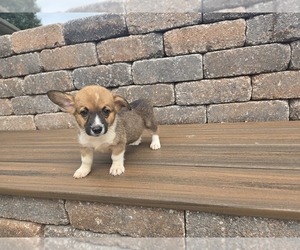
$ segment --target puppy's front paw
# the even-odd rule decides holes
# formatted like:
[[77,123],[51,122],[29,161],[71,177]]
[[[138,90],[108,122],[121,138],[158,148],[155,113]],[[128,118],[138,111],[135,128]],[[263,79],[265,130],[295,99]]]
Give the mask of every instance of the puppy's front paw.
[[152,143],[151,142],[150,147],[152,150],[156,150],[161,148],[161,144],[159,143]]
[[86,177],[90,172],[90,169],[79,167],[81,168],[77,169],[73,176],[73,177],[77,179]]
[[120,175],[125,172],[125,170],[124,165],[118,164],[112,164],[111,168],[110,169],[110,174],[114,176]]

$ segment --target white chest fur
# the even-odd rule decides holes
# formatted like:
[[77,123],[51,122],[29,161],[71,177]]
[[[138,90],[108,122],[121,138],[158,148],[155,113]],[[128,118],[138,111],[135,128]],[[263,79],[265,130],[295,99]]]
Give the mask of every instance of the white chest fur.
[[79,141],[80,144],[84,147],[94,148],[94,150],[99,151],[105,151],[109,148],[108,147],[112,145],[116,136],[115,129],[116,125],[116,121],[115,121],[112,126],[110,126],[106,134],[96,137],[90,136],[85,133],[85,131],[80,130],[80,133],[78,137]]

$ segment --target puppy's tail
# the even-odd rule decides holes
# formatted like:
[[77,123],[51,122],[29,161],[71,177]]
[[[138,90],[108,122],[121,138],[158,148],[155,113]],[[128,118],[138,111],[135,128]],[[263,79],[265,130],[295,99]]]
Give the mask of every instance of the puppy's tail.
[[146,99],[138,99],[138,100],[131,102],[130,105],[132,109],[137,111],[139,113],[144,114],[148,114],[153,112],[153,104],[150,100]]

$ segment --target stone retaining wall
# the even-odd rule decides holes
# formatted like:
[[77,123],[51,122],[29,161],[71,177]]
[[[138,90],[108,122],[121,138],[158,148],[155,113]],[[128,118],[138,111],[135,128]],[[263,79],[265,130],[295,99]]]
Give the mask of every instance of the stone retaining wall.
[[163,237],[167,238],[174,237],[178,238],[205,237],[300,237],[300,221],[289,221],[255,217],[243,217],[203,213],[191,211],[179,211],[166,209],[131,206],[120,206],[91,202],[40,199],[20,197],[4,196],[0,196],[0,237],[103,237],[115,238],[124,237]]
[[[300,90],[299,86],[300,66],[300,13],[277,13],[265,14],[244,12],[240,13],[199,13],[201,5],[195,0],[192,9],[187,7],[187,13],[178,12],[154,13],[127,12],[123,14],[106,14],[70,21],[65,24],[56,24],[18,32],[8,36],[0,36],[0,130],[24,130],[68,128],[73,126],[73,119],[48,100],[46,92],[54,89],[71,92],[90,84],[98,84],[109,88],[126,97],[129,101],[142,97],[146,97],[153,100],[158,119],[161,124],[194,123],[298,120],[300,116]],[[216,2],[222,6],[221,1]],[[259,4],[256,0],[254,5]]]
[[[250,1],[206,0],[191,0],[192,5],[184,6],[188,1],[172,1],[177,8],[165,11],[164,1],[150,1],[152,5],[145,5],[143,0],[121,1],[120,14],[107,14],[71,21],[64,24],[56,24],[18,32],[11,35],[0,37],[0,130],[26,130],[68,128],[73,127],[73,119],[48,100],[46,92],[53,89],[72,92],[90,84],[98,84],[109,88],[126,97],[129,101],[142,97],[152,99],[160,124],[298,120],[300,116],[300,90],[299,86],[300,66],[300,13],[276,13],[266,14],[249,12],[260,10],[276,11],[293,6],[293,11],[299,11],[295,0],[281,1],[270,1],[254,0]],[[22,197],[0,196],[0,237],[109,237],[108,247],[112,238],[137,237],[177,237],[176,246],[185,249],[185,242],[180,238],[191,237],[300,237],[300,222],[251,217],[227,216],[189,211],[179,211],[156,208],[121,206],[89,202],[39,199]],[[201,13],[201,9],[208,11],[217,11],[230,7],[236,13]],[[122,241],[118,246],[126,247],[131,246]]]

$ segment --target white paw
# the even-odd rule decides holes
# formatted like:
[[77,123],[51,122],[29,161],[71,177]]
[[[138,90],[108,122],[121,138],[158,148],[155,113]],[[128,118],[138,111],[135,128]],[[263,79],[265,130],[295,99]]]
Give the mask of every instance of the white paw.
[[150,145],[150,148],[154,150],[160,149],[161,148],[160,139],[159,141],[159,136],[157,135],[152,135],[152,141]]
[[73,177],[77,179],[86,177],[90,172],[90,169],[80,168],[78,169],[77,169],[73,176]]
[[152,150],[156,150],[161,148],[161,144],[159,143],[152,143],[151,142],[150,147]]
[[120,175],[125,172],[125,169],[123,165],[117,164],[113,164],[110,169],[110,174],[114,176]]
[[128,145],[134,146],[138,146],[137,145],[141,144],[142,140],[141,136],[138,140]]

